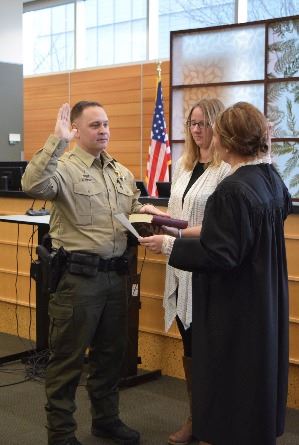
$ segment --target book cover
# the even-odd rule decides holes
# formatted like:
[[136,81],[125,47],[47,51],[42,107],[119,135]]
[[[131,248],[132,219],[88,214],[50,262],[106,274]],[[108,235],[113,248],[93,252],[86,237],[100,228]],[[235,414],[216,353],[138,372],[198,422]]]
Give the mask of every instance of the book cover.
[[143,213],[137,213],[129,215],[129,220],[132,224],[137,223],[146,223],[159,226],[163,226],[174,227],[179,229],[183,229],[187,228],[188,224],[188,221],[179,219],[177,219],[165,216],[147,214]]

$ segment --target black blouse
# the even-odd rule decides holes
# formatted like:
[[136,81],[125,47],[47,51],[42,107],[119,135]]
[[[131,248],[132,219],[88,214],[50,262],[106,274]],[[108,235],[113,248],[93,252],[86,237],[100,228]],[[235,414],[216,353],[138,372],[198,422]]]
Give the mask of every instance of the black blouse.
[[192,186],[203,173],[205,169],[205,167],[204,169],[205,164],[198,162],[195,166],[193,170],[192,174],[186,188],[182,198],[182,205],[183,205],[185,197],[187,193]]

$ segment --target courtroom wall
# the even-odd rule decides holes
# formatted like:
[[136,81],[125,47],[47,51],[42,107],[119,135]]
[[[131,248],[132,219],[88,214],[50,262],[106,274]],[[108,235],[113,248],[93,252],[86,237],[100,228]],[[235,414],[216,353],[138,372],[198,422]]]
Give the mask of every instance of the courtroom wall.
[[[157,71],[155,63],[148,63],[109,68],[102,68],[91,70],[82,70],[59,74],[24,78],[24,151],[26,160],[30,160],[34,152],[43,145],[49,133],[53,132],[57,112],[62,103],[68,102],[72,105],[81,100],[94,100],[100,102],[106,109],[110,122],[111,137],[109,147],[111,155],[129,168],[137,179],[144,179],[146,171],[146,164],[156,92]],[[169,62],[162,62],[162,83],[164,98],[164,105],[167,124],[169,113]]]

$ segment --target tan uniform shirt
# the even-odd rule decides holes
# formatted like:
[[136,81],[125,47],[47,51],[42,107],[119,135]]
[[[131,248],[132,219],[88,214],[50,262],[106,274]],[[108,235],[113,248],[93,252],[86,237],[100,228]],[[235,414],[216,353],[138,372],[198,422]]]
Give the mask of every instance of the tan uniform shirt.
[[126,248],[127,240],[126,229],[114,218],[114,214],[122,212],[127,216],[131,213],[137,213],[143,205],[137,201],[140,193],[135,184],[134,178],[131,172],[105,152],[101,154],[100,158],[96,158],[77,146],[71,151],[64,153],[66,142],[62,141],[51,135],[43,148],[36,153],[27,167],[22,179],[22,185],[24,192],[33,197],[52,201],[52,206],[50,220],[50,234],[52,238],[53,247],[58,248],[62,245],[67,251],[80,250],[98,253],[104,259],[123,255]]

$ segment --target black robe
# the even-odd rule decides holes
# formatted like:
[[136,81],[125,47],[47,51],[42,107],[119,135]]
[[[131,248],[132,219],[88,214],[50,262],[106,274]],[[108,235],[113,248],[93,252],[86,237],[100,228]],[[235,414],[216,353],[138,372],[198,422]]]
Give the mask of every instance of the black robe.
[[222,181],[207,202],[200,238],[176,239],[169,261],[170,266],[193,272],[193,432],[195,437],[215,445],[275,445],[277,436],[283,433],[284,427],[288,380],[288,281],[284,235],[284,221],[291,208],[291,200],[288,191],[274,167],[268,164],[243,166]]

